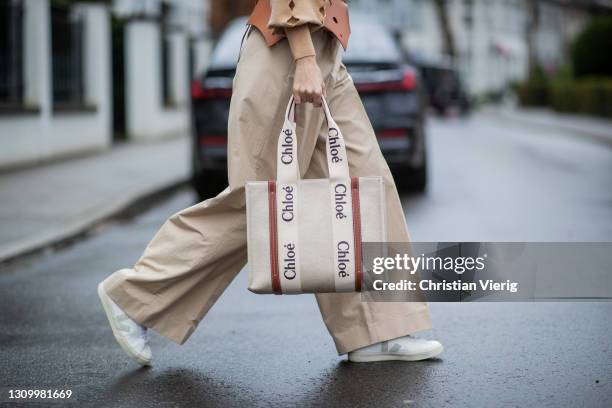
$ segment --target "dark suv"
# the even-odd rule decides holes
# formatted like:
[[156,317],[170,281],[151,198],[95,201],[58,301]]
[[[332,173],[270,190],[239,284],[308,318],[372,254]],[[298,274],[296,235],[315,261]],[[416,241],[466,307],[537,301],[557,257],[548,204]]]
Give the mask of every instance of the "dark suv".
[[[359,15],[351,15],[352,34],[348,50],[343,57],[343,61],[352,77],[377,136],[382,151],[392,171],[399,187],[407,187],[419,191],[425,190],[426,181],[425,114],[426,101],[420,77],[415,69],[404,61],[398,45],[384,27]],[[227,125],[233,76],[246,20],[238,19],[228,26],[213,50],[209,67],[204,75],[194,80],[191,87],[193,124],[193,186],[202,198],[211,197],[227,185]]]

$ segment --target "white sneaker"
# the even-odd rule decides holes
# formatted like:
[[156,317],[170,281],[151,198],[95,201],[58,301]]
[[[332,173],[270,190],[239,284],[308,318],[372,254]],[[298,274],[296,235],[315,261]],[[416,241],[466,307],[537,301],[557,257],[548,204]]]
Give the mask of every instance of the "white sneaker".
[[137,323],[121,310],[117,304],[105,293],[102,282],[98,286],[98,294],[109,322],[115,338],[121,347],[133,360],[142,365],[150,365],[152,354],[148,338],[147,328]]
[[417,361],[435,357],[443,352],[443,347],[440,342],[432,340],[427,340],[415,338],[410,335],[374,344],[349,352],[348,357],[349,361],[354,362],[367,362],[397,360],[406,361]]

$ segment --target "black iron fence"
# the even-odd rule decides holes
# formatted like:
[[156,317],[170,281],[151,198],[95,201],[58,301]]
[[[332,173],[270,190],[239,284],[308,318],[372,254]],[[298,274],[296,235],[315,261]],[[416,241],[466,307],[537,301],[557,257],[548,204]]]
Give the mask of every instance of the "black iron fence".
[[82,107],[84,103],[84,25],[82,17],[69,8],[53,6],[51,10],[52,45],[52,92],[54,108],[75,107]]
[[166,32],[162,27],[161,34],[161,79],[162,101],[165,106],[169,106],[173,104],[172,96],[171,91],[170,70],[171,52],[171,46],[170,39],[167,35]]
[[5,107],[11,107],[23,105],[24,83],[24,62],[23,19],[23,5],[21,0],[0,0],[0,106]]
[[169,16],[171,12],[171,6],[167,3],[161,3],[160,32],[160,45],[161,89],[162,103],[166,106],[171,106],[173,103],[171,89],[171,81],[170,77],[171,73],[170,65],[171,57],[171,48],[172,46],[169,35]]

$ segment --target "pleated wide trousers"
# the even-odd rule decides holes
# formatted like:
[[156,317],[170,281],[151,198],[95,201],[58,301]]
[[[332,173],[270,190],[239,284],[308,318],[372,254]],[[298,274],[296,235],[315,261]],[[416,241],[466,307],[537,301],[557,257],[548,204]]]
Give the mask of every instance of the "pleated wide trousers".
[[[275,178],[277,138],[283,123],[283,117],[292,89],[294,64],[287,40],[268,48],[258,30],[252,29],[244,42],[234,81],[228,124],[228,164],[229,186],[218,195],[172,215],[153,238],[133,268],[117,271],[104,281],[104,286],[110,297],[134,320],[181,344],[187,340],[202,319],[247,261],[244,184],[248,181]],[[351,176],[382,176],[385,182],[388,211],[388,239],[393,242],[408,242],[409,238],[403,212],[393,178],[379,148],[375,135],[352,80],[341,61],[339,43],[327,31],[319,30],[312,34],[318,62],[324,76],[330,109],[345,138]],[[320,312],[340,354],[368,345],[430,328],[431,324],[426,303],[411,302],[362,302],[360,293],[316,294]],[[296,111],[299,165],[303,178],[327,178],[324,117],[322,110],[309,104],[301,104]]]

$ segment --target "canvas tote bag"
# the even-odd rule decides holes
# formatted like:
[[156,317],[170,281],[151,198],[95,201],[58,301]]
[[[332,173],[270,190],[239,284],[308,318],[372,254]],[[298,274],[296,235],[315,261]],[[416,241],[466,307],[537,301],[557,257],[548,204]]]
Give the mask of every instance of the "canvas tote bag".
[[341,132],[334,120],[324,99],[322,103],[328,127],[326,149],[329,179],[300,179],[298,163],[294,101],[291,97],[286,111],[284,124],[279,136],[277,147],[277,180],[247,182],[246,188],[248,262],[250,267],[249,291],[262,294],[292,294],[360,291],[363,279],[362,242],[367,241],[386,242],[386,209],[383,177],[350,177],[344,140]]

